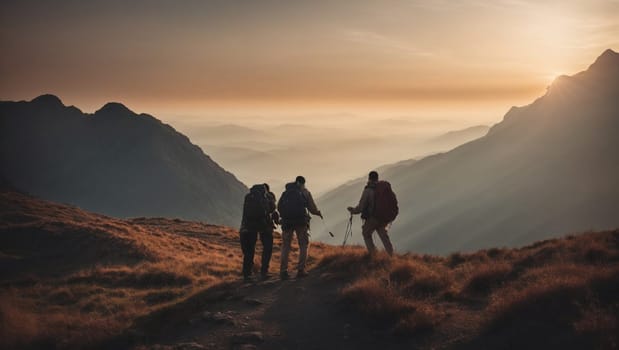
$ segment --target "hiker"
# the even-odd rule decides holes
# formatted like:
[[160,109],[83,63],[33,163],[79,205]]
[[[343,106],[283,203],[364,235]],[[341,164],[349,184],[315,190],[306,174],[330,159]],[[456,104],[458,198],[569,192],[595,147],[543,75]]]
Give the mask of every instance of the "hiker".
[[305,188],[305,178],[302,176],[297,176],[295,182],[286,184],[285,190],[280,198],[277,207],[281,216],[282,236],[280,278],[283,280],[289,279],[288,268],[288,259],[291,247],[293,232],[296,232],[299,248],[299,258],[296,277],[301,278],[307,276],[306,267],[306,262],[308,254],[309,240],[309,225],[311,218],[309,213],[318,216],[322,218],[322,213],[318,210],[311,193]]
[[258,235],[260,235],[260,239],[263,247],[261,263],[261,279],[265,280],[269,278],[268,270],[273,248],[273,230],[279,222],[279,216],[276,210],[276,199],[274,194],[270,190],[269,185],[265,183],[252,186],[248,194],[245,196],[240,234],[240,239],[243,255],[243,266],[242,270],[244,281],[251,281],[253,271],[255,248]]
[[355,207],[348,207],[347,209],[352,215],[357,214],[361,214],[361,218],[364,220],[362,228],[362,235],[369,253],[373,255],[376,251],[372,236],[374,231],[376,231],[382,242],[386,251],[389,255],[393,255],[393,247],[387,232],[387,227],[396,217],[398,213],[397,199],[391,188],[391,185],[385,181],[379,181],[379,177],[377,171],[370,171],[367,184],[364,189],[359,204]]

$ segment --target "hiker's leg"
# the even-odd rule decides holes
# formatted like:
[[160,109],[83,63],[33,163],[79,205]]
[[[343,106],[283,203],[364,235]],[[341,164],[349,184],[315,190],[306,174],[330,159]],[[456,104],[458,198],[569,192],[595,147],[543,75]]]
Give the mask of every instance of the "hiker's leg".
[[271,260],[273,244],[273,231],[267,230],[268,231],[261,232],[260,235],[261,242],[263,246],[261,265],[261,272],[264,276],[264,274],[268,273],[270,261]]
[[379,224],[377,228],[377,232],[381,240],[386,251],[389,255],[393,255],[393,247],[388,234],[386,226],[388,225]]
[[240,236],[241,244],[243,255],[243,276],[250,276],[252,273],[254,255],[257,238],[257,232],[253,231],[243,231]]
[[291,247],[291,242],[293,233],[293,229],[282,230],[282,240],[281,255],[280,259],[281,261],[280,268],[280,272],[287,272],[288,268],[288,259]]
[[304,271],[306,266],[307,256],[308,258],[309,240],[309,227],[306,225],[302,225],[295,228],[299,245],[299,254],[298,271]]
[[367,248],[369,253],[372,254],[376,251],[376,248],[373,241],[372,235],[375,229],[375,226],[372,219],[366,219],[362,226],[362,235]]

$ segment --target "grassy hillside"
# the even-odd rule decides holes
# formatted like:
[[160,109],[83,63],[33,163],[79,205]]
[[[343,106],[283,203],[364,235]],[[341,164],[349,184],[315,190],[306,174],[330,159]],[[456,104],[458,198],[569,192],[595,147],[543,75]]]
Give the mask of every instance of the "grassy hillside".
[[[447,257],[407,254],[389,258],[383,255],[370,258],[361,247],[342,248],[318,243],[311,246],[310,278],[285,282],[277,280],[247,285],[238,281],[241,258],[237,232],[226,227],[159,218],[115,219],[12,192],[0,193],[0,345],[4,348],[135,348],[182,349],[190,340],[195,348],[236,348],[240,331],[259,331],[262,337],[253,345],[261,349],[314,348],[331,344],[340,348],[371,349],[379,344],[385,349],[408,347],[435,348],[612,348],[618,345],[619,283],[619,231],[589,233],[546,241],[518,249],[493,248],[470,254],[453,254]],[[280,239],[277,235],[272,270],[277,271]]]
[[120,220],[86,212],[73,207],[37,200],[15,193],[1,193],[1,223],[0,230],[2,295],[0,305],[2,340],[5,344],[33,344],[43,346],[54,344],[81,346],[98,341],[116,333],[130,325],[133,319],[166,304],[175,302],[191,294],[198,288],[203,288],[232,277],[234,265],[239,263],[239,252],[229,249],[237,242],[233,230],[204,224],[158,219]]
[[200,223],[160,218],[121,220],[87,212],[73,207],[36,199],[14,192],[5,192],[0,195],[0,314],[0,341],[6,345],[32,345],[44,347],[56,344],[79,347],[97,343],[126,329],[138,318],[162,307],[182,301],[198,291],[223,282],[237,279],[241,256],[237,232],[228,228]]
[[537,348],[588,349],[595,348],[616,348],[619,342],[619,229],[611,232],[590,233],[539,242],[520,249],[488,249],[469,254],[456,253],[447,257],[407,254],[391,259],[383,254],[371,260],[361,248],[340,251],[324,257],[319,265],[334,275],[329,278],[345,278],[351,280],[340,292],[341,303],[353,312],[365,317],[369,325],[385,329],[405,338],[414,337],[413,344],[429,348]]

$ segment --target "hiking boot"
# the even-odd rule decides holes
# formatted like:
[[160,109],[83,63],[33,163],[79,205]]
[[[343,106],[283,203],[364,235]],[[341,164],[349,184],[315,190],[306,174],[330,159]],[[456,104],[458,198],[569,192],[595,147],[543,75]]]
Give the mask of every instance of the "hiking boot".
[[260,279],[261,281],[265,281],[269,279],[270,279],[271,275],[267,272],[263,273],[261,273]]
[[246,283],[254,282],[253,281],[253,279],[251,275],[244,275],[243,277],[243,281]]
[[282,280],[286,280],[290,279],[290,277],[287,271],[284,271],[280,272],[280,279]]
[[297,273],[296,278],[303,278],[309,276],[309,274],[304,270],[299,270]]

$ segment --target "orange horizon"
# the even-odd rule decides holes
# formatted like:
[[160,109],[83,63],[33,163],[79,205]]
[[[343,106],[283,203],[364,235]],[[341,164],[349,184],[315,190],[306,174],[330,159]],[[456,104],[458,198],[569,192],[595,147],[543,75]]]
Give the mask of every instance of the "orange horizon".
[[5,2],[0,6],[0,47],[5,54],[0,59],[0,98],[4,100],[28,100],[44,93],[58,94],[66,103],[91,112],[110,101],[122,102],[141,112],[153,114],[196,114],[219,110],[290,109],[348,110],[358,108],[394,110],[448,110],[458,107],[497,111],[525,103],[543,94],[554,78],[562,74],[571,75],[583,70],[606,48],[619,48],[619,2],[596,0],[568,0],[560,6],[530,1],[464,1],[457,4],[395,0],[384,3],[362,0],[354,4],[323,2],[277,4],[267,1],[244,4],[151,2],[138,0],[131,6],[101,1],[81,3],[59,1]]

